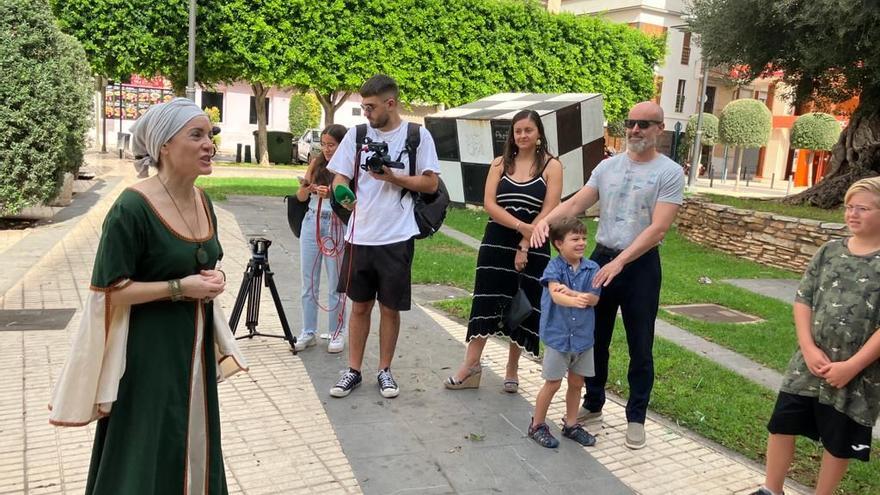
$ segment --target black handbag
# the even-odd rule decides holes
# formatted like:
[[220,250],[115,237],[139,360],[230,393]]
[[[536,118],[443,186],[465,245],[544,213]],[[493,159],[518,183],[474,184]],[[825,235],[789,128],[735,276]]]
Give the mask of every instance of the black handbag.
[[522,275],[518,275],[518,281],[517,290],[513,297],[505,309],[502,316],[501,325],[509,331],[512,331],[519,327],[532,312],[532,308],[531,303],[526,294],[520,285]]
[[294,235],[299,238],[301,234],[302,225],[305,215],[308,210],[309,200],[301,201],[298,199],[296,195],[285,195],[284,200],[287,204],[287,217],[289,226]]

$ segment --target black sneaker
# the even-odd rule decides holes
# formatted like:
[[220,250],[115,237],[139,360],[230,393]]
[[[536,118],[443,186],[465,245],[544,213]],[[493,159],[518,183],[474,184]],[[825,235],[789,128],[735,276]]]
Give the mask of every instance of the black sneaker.
[[[751,493],[750,495],[774,495],[773,493],[764,487],[760,487],[757,491]],[[785,495],[783,491],[781,495]]]
[[381,395],[386,398],[396,398],[399,394],[399,388],[389,369],[385,369],[380,371],[377,376],[378,385]]
[[550,432],[546,423],[542,423],[537,425],[530,425],[528,429],[528,436],[534,440],[540,445],[547,448],[554,448],[558,447],[559,442]]
[[565,437],[573,440],[584,446],[594,446],[596,443],[596,437],[585,430],[580,422],[570,427],[563,422],[562,435]]
[[330,394],[331,396],[340,398],[345,397],[350,394],[352,390],[361,384],[362,380],[361,373],[349,369],[343,374],[337,382],[330,390]]

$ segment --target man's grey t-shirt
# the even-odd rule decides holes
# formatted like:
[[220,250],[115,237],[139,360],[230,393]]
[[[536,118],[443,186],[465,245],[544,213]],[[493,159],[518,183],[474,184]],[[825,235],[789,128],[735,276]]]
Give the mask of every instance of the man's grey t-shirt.
[[682,167],[663,154],[648,162],[636,162],[630,159],[627,153],[621,153],[601,162],[592,173],[587,185],[598,190],[599,196],[600,216],[596,239],[598,243],[615,250],[622,250],[628,247],[638,235],[651,224],[653,214],[657,201],[682,205],[685,181]]

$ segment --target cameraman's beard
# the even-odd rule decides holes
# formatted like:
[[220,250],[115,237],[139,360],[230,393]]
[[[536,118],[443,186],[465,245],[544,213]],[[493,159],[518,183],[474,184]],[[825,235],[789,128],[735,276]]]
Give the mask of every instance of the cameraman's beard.
[[370,120],[369,122],[371,127],[379,129],[384,127],[387,125],[389,118],[387,114],[380,119],[378,118],[375,120]]
[[631,151],[637,154],[641,154],[652,149],[656,147],[656,138],[651,138],[642,136],[644,137],[639,138],[635,137],[629,137],[627,140],[627,150]]

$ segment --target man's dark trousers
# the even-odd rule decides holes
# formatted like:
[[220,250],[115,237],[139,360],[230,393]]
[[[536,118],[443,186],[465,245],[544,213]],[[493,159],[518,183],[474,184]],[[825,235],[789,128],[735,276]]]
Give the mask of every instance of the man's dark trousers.
[[[658,248],[653,248],[637,259],[627,264],[608,286],[603,288],[596,309],[595,346],[594,350],[595,376],[586,378],[585,408],[594,412],[601,410],[606,400],[605,387],[608,377],[609,350],[617,312],[620,307],[627,340],[629,355],[628,381],[630,390],[626,410],[627,422],[644,423],[654,379],[653,346],[655,321],[658,309],[661,280],[661,269]],[[620,253],[598,245],[590,257],[602,267]]]

